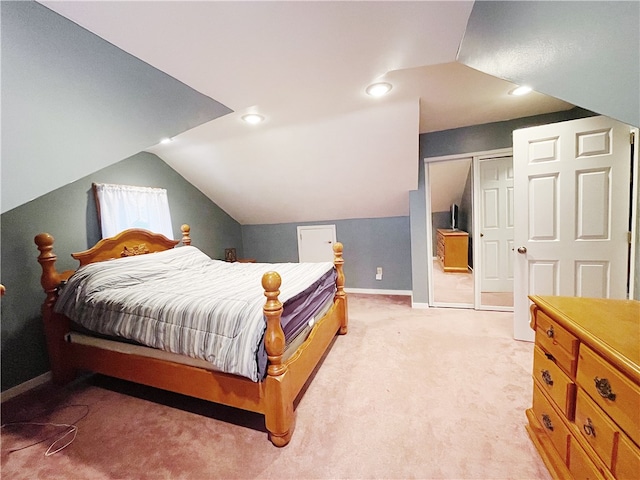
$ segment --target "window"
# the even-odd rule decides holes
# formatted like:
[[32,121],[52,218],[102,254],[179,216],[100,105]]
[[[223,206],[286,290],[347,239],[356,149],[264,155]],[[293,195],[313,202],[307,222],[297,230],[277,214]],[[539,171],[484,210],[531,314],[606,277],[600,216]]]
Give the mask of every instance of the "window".
[[131,228],[140,228],[163,234],[170,239],[174,238],[168,202],[167,189],[113,184],[102,184],[94,183],[93,186],[99,221],[103,238],[110,237],[124,230]]

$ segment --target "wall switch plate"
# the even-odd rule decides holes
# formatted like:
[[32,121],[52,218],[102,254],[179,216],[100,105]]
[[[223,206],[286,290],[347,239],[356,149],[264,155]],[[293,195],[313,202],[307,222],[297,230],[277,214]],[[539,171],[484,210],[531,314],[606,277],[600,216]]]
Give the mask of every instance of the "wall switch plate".
[[382,267],[378,267],[376,268],[376,272],[375,279],[378,280],[382,280]]

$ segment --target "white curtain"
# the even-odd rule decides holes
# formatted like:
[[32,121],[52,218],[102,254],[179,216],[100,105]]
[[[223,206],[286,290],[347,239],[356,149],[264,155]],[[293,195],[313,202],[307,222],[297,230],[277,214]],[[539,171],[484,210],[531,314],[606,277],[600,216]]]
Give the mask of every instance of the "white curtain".
[[129,228],[141,228],[162,234],[173,240],[173,233],[166,189],[112,184],[94,184],[95,193],[98,204],[102,235],[103,238],[109,237]]

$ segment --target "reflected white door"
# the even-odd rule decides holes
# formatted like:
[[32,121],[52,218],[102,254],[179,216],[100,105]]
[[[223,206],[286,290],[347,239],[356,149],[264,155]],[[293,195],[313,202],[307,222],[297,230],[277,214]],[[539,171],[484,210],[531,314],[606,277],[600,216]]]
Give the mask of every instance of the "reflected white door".
[[480,259],[482,263],[481,274],[481,292],[513,292],[513,223],[514,219],[513,210],[513,158],[510,156],[501,158],[479,159],[480,200],[481,204],[480,215],[480,240],[481,252]]
[[630,192],[630,127],[605,117],[593,117],[514,131],[513,139],[515,186],[515,245],[516,251],[514,267],[514,335],[516,339],[533,341],[534,333],[529,326],[529,302],[527,294],[609,298],[626,298],[627,292],[628,227]]
[[299,262],[332,262],[334,258],[333,249],[333,245],[336,241],[336,232],[335,225],[316,225],[312,226],[297,226]]

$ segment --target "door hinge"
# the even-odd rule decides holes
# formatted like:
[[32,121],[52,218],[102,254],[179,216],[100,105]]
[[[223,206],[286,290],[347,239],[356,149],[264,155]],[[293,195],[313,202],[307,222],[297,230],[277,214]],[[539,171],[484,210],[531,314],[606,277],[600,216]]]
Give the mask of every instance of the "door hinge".
[[630,144],[633,145],[635,144],[635,131],[631,131],[630,134]]
[[632,243],[632,232],[630,231],[626,232],[628,233],[628,242],[630,246]]

